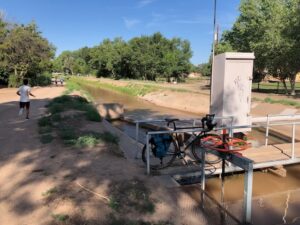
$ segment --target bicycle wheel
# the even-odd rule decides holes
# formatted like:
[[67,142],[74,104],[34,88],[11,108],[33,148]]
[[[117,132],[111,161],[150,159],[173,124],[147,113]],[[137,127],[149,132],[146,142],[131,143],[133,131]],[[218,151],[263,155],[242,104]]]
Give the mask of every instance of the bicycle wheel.
[[214,164],[219,163],[222,159],[215,155],[211,153],[210,152],[208,146],[213,145],[214,145],[217,143],[222,143],[222,140],[220,136],[215,134],[208,134],[202,136],[192,144],[192,153],[194,157],[197,161],[201,163],[202,161],[201,155],[201,151],[205,150],[206,152],[205,158],[205,162],[209,164]]
[[221,137],[217,138],[219,137],[209,135],[209,136],[202,138],[201,139],[201,143],[202,147],[208,150],[215,150],[221,152],[236,152],[245,150],[250,147],[249,143],[241,139],[232,137],[226,137],[224,142]]
[[[176,141],[173,139],[164,157],[156,157],[155,154],[154,144],[152,142],[150,138],[149,148],[150,152],[150,168],[154,170],[162,169],[167,167],[170,166],[175,159],[179,152]],[[146,144],[145,144],[142,151],[142,159],[145,164],[147,164],[147,157],[146,148]]]

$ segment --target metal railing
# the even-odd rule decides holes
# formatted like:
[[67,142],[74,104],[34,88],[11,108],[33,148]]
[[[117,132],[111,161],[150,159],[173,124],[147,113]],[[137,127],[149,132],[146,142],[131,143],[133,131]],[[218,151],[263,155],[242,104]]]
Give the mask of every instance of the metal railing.
[[[136,120],[134,121],[136,128],[135,139],[138,143],[139,135],[140,125],[143,124],[149,123],[168,122],[164,119],[159,119],[155,120]],[[180,119],[178,120],[182,122],[187,121],[192,121],[192,125],[194,128],[199,120],[200,123],[202,118],[188,118],[186,119]],[[230,126],[234,125],[233,124],[234,117],[232,116],[228,116],[226,117],[215,117],[214,120],[230,120]]]
[[229,133],[234,133],[235,128],[236,129],[249,128],[258,128],[263,127],[266,129],[266,133],[265,138],[266,138],[265,145],[269,144],[268,143],[269,131],[270,127],[281,126],[290,126],[292,127],[291,140],[292,138],[291,142],[292,148],[291,147],[292,153],[290,157],[293,159],[295,158],[295,149],[296,131],[296,126],[300,125],[300,122],[286,122],[270,123],[270,121],[265,124],[261,123],[261,124],[254,125],[236,126],[231,126],[219,128],[217,128],[214,130],[227,129]]
[[[296,128],[297,125],[300,125],[300,122],[283,122],[269,123],[272,121],[271,117],[277,118],[291,115],[268,115],[266,119],[266,123],[262,123],[255,125],[233,126],[233,117],[230,117],[231,121],[230,126],[218,127],[213,130],[215,131],[226,130],[230,136],[233,136],[234,130],[238,129],[249,128],[257,128],[262,127],[266,128],[266,144],[268,144],[269,131],[270,127],[281,126],[292,126],[292,149],[290,159],[285,160],[269,161],[261,163],[255,163],[251,160],[247,158],[237,155],[231,153],[231,157],[227,157],[224,153],[216,151],[211,151],[215,154],[225,160],[231,162],[226,171],[237,171],[237,165],[239,168],[239,170],[245,170],[244,185],[243,215],[243,222],[251,224],[252,204],[252,197],[253,175],[253,169],[275,166],[275,165],[284,164],[300,163],[300,158],[295,157],[295,150]],[[146,148],[147,170],[147,174],[150,174],[150,147],[149,142],[151,135],[157,134],[172,133],[200,132],[203,130],[200,128],[196,128],[192,129],[187,129],[158,131],[153,131],[147,132],[146,137]],[[205,191],[205,151],[202,151],[201,157],[203,162],[201,166],[201,187],[202,191]],[[146,122],[150,122],[148,119],[143,121],[137,121],[136,127],[137,133],[136,139],[138,142],[138,137],[139,127],[140,123]],[[193,126],[195,126],[197,119],[193,119]],[[165,122],[165,120],[155,120],[161,122]],[[222,175],[224,172],[225,168],[222,168]],[[295,118],[298,116],[294,116],[294,120]],[[280,119],[276,119],[277,122]],[[233,164],[234,166],[230,165]]]

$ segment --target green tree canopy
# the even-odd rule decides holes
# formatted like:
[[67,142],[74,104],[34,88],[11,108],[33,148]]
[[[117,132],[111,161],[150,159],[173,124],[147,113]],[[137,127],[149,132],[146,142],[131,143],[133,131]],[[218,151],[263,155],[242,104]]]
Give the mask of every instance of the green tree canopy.
[[255,73],[260,75],[268,73],[281,79],[285,83],[285,79],[289,78],[292,88],[291,93],[294,94],[295,77],[297,72],[299,71],[299,63],[296,62],[299,59],[300,53],[298,48],[299,44],[299,0],[242,0],[240,6],[240,14],[230,31],[224,32],[221,44],[231,45],[234,50],[242,52],[254,52],[256,57],[255,64]]
[[[154,80],[159,77],[170,78],[171,76],[178,77],[188,73],[191,69],[190,59],[192,54],[189,42],[179,38],[167,39],[159,32],[149,36],[144,36],[133,38],[127,42],[120,38],[116,38],[113,40],[107,39],[103,40],[100,44],[92,48],[84,48],[71,52],[64,52],[54,60],[54,68],[63,72],[64,68],[68,68],[71,73],[78,71],[80,73],[84,73],[96,71],[97,76],[102,76],[116,78],[128,78]],[[69,60],[72,56],[73,60],[70,65]]]
[[0,71],[0,76],[5,76],[2,74],[11,74],[11,79],[15,81],[13,85],[17,85],[21,82],[24,77],[35,78],[44,71],[50,69],[51,65],[51,60],[54,56],[55,49],[48,41],[48,40],[42,37],[35,23],[31,23],[27,25],[10,24],[6,22],[0,18],[0,54],[1,58]]

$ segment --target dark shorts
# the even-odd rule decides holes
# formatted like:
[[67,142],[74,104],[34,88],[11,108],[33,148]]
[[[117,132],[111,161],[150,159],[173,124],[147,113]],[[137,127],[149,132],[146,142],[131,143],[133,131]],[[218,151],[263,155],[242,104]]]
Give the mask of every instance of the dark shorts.
[[24,108],[25,107],[27,109],[31,108],[30,107],[30,102],[20,102],[20,108]]

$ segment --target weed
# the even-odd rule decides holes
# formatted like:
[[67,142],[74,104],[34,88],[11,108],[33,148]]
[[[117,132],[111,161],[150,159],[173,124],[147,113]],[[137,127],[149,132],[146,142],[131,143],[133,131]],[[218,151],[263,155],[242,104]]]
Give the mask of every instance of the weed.
[[111,196],[109,203],[109,207],[114,210],[117,211],[119,211],[120,204],[115,200],[117,199],[115,199],[112,197]]
[[99,141],[95,136],[91,135],[85,135],[80,137],[74,142],[76,143],[74,143],[76,147],[92,147],[99,143]]
[[[74,109],[86,112],[86,118],[91,121],[97,121],[97,122],[101,121],[101,118],[99,114],[92,104],[90,104],[86,99],[79,96],[73,97],[75,96],[70,96],[64,95],[53,99],[53,101],[52,102],[48,104],[49,113],[50,111],[53,115],[57,115],[62,112],[70,109]],[[53,120],[58,120],[62,119],[57,116],[57,119],[53,117]]]
[[119,140],[119,138],[115,135],[109,132],[103,132],[102,134],[101,132],[100,139],[103,141],[107,143],[118,144]]
[[43,198],[44,197],[48,197],[58,192],[58,189],[56,187],[52,187],[54,188],[51,188],[45,192],[42,193]]
[[69,215],[65,214],[52,214],[53,219],[54,219],[58,222],[65,222],[69,219]]
[[45,135],[41,135],[40,138],[41,143],[45,144],[50,143],[53,141],[53,136],[50,134],[43,134]]

